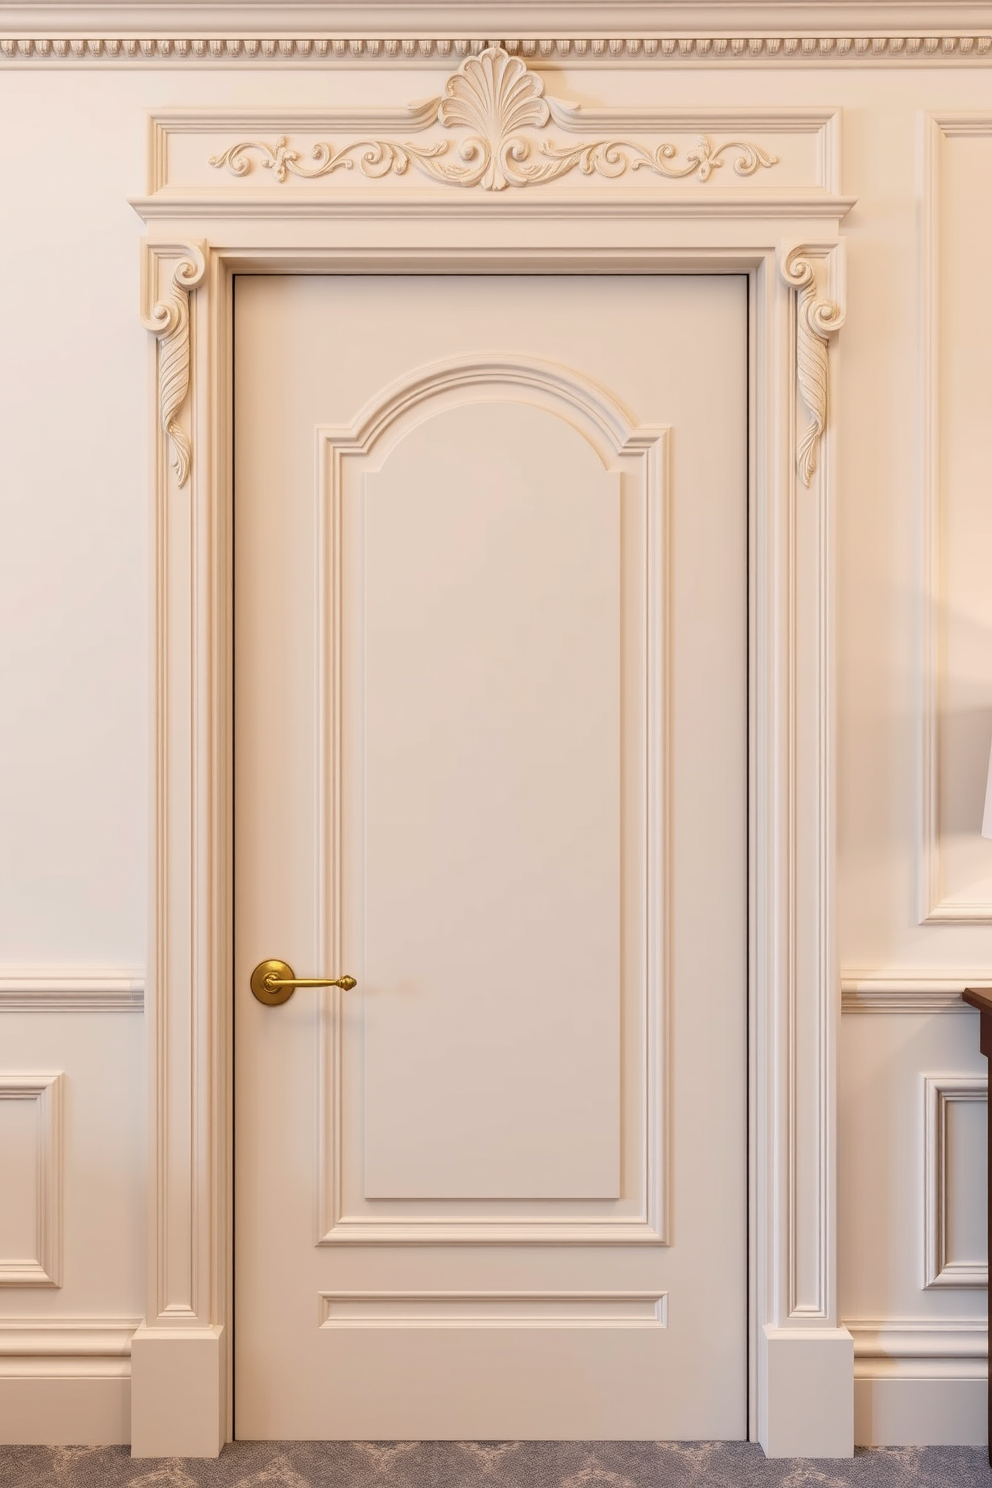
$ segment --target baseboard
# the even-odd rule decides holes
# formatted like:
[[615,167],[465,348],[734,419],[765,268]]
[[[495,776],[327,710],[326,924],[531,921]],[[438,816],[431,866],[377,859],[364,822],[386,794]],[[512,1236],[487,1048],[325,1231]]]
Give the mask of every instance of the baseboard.
[[988,1385],[985,1379],[948,1379],[861,1378],[854,1381],[855,1444],[862,1447],[907,1446],[985,1445],[988,1440]]
[[130,1377],[78,1376],[65,1378],[41,1377],[0,1377],[0,1445],[94,1446],[130,1444]]
[[984,1319],[903,1319],[847,1321],[855,1345],[855,1443],[859,1446],[911,1446],[984,1445],[988,1439],[988,1331]]
[[122,1319],[7,1319],[0,1322],[0,1445],[76,1445],[83,1446],[129,1444],[131,1437],[131,1340],[138,1320]]

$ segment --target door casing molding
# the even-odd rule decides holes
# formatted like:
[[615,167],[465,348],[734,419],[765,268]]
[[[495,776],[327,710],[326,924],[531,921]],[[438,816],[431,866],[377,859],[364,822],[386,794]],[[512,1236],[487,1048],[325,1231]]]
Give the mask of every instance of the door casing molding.
[[[840,1006],[834,937],[834,561],[836,348],[844,301],[842,219],[852,203],[821,180],[768,192],[756,182],[713,193],[681,181],[649,195],[627,173],[587,191],[507,190],[473,198],[445,183],[399,192],[392,181],[366,180],[342,198],[333,187],[256,191],[236,177],[219,178],[206,189],[166,178],[151,130],[150,195],[133,204],[149,228],[142,246],[142,317],[151,333],[153,557],[153,850],[148,988],[149,1108],[147,1314],[132,1344],[132,1439],[134,1456],[215,1456],[230,1433],[232,1278],[232,413],[233,277],[236,273],[747,273],[751,283],[749,848],[751,1432],[770,1455],[849,1456],[853,1450],[853,1342],[838,1322],[836,1275],[836,1054]],[[822,111],[783,113],[774,137],[810,131]],[[754,110],[754,135],[768,130],[769,110]],[[197,110],[189,127],[220,130]]]

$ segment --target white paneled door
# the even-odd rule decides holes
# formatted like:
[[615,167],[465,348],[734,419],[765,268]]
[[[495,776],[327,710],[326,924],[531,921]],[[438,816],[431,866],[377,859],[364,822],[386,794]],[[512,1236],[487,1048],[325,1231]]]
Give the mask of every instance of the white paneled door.
[[[235,289],[236,685],[236,1435],[246,1438],[734,1438],[746,1435],[746,1039],[747,283],[741,276],[337,277],[239,277]],[[353,989],[299,989],[280,1006],[255,1000],[251,970],[268,957],[286,961],[298,977],[355,977]]]

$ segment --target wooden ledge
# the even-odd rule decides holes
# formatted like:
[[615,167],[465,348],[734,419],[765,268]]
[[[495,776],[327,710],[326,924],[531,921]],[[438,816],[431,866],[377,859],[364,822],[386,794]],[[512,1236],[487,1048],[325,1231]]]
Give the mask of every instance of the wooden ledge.
[[963,1001],[985,1014],[992,1014],[992,987],[978,988],[967,987],[963,990],[962,995]]

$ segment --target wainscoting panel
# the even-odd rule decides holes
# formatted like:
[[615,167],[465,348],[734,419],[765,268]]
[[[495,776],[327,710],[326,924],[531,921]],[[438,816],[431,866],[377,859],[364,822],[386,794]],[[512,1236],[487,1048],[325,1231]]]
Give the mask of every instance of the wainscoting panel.
[[0,1287],[57,1287],[61,1285],[64,1184],[62,1149],[62,1094],[64,1078],[61,1072],[35,1073],[0,1073]]
[[986,1163],[988,1077],[929,1075],[924,1076],[924,1261],[925,1287],[988,1287],[986,1217],[987,1172]]

